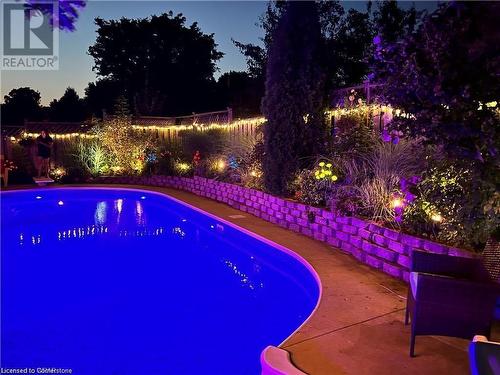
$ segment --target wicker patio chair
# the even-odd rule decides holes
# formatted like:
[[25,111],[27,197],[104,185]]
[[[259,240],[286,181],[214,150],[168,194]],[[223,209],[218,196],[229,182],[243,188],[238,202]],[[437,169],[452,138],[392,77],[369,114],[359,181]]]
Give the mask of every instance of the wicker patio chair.
[[417,251],[413,250],[405,320],[405,325],[411,320],[410,356],[414,357],[415,337],[419,335],[438,335],[464,338],[470,340],[476,335],[483,335],[489,337],[497,299],[500,295],[500,285],[492,281],[482,259],[458,257]]

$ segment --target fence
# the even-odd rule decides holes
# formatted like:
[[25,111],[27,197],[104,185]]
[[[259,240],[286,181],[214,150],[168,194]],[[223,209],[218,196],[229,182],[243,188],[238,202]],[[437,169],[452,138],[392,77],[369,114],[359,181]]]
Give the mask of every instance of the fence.
[[226,131],[230,140],[234,141],[251,138],[255,137],[259,125],[264,122],[264,117],[259,117],[233,120],[232,115],[232,110],[228,108],[226,111],[213,112],[177,117],[137,117],[133,119],[133,126],[135,130],[151,133],[164,144],[169,145],[177,145],[182,146],[182,134],[186,131],[205,131],[213,129],[220,129]]
[[[167,147],[183,147],[183,131],[198,131],[202,132],[212,129],[220,129],[227,132],[228,138],[233,142],[243,141],[245,139],[254,139],[259,125],[264,122],[264,117],[259,117],[233,120],[232,110],[229,108],[223,111],[209,112],[176,117],[152,117],[142,116],[132,118],[132,126],[137,131],[149,133],[163,145]],[[22,139],[35,139],[43,129],[48,131],[54,141],[53,146],[52,164],[58,165],[76,152],[75,147],[80,140],[94,137],[88,132],[92,125],[91,123],[49,122],[26,122],[20,126],[14,126],[2,125],[2,152],[8,160],[13,158],[12,148]],[[34,141],[24,147],[24,152],[34,166],[36,163],[36,145]]]
[[[221,111],[202,113],[176,117],[156,117],[140,116],[132,119],[132,126],[136,131],[150,133],[162,146],[183,148],[183,132],[190,131],[198,131],[202,132],[212,129],[220,129],[226,131],[229,139],[232,143],[243,142],[249,139],[255,139],[258,127],[266,120],[262,117],[233,120],[231,108],[228,109]],[[8,158],[12,158],[12,144],[25,137],[36,138],[43,129],[47,130],[54,139],[53,158],[53,164],[62,164],[68,154],[74,153],[75,146],[77,141],[93,137],[88,132],[92,125],[91,123],[46,122],[25,122],[24,126],[2,126],[2,153]],[[394,116],[407,116],[388,105],[377,104],[374,100],[376,90],[380,90],[381,85],[366,84],[360,86],[348,87],[335,92],[336,98],[345,97],[349,102],[340,107],[338,105],[325,113],[329,117],[332,136],[335,136],[335,130],[339,119],[353,111],[361,112],[373,126],[374,130],[382,130],[391,121]],[[348,98],[352,90],[362,90],[366,98],[362,106]],[[36,145],[32,145],[27,151],[34,162],[36,153]]]

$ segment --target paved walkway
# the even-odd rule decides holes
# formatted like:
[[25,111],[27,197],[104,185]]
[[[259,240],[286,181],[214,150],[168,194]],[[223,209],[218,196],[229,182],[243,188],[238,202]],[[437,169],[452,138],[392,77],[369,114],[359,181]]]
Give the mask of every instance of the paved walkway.
[[[323,296],[318,309],[309,321],[281,346],[290,352],[293,363],[303,371],[312,375],[334,375],[338,374],[369,375],[386,374],[395,375],[426,374],[469,374],[467,354],[467,340],[438,337],[416,337],[416,358],[409,358],[409,328],[403,324],[407,285],[360,263],[350,256],[321,242],[310,239],[220,203],[185,192],[166,188],[143,187],[147,189],[163,192],[267,238],[296,252],[305,258],[317,271],[323,283]],[[236,219],[230,215],[244,216]]]

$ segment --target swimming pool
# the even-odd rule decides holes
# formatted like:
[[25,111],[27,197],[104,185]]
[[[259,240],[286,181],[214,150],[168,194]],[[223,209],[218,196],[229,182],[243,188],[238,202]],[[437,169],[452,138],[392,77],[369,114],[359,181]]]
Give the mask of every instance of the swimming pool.
[[298,328],[316,307],[320,294],[319,281],[309,266],[297,256],[222,220],[159,193],[130,189],[75,188],[30,190],[1,193],[1,272],[1,340],[2,368],[46,367],[70,369],[78,375],[199,374],[256,374],[260,373],[259,354],[268,345],[278,345]]

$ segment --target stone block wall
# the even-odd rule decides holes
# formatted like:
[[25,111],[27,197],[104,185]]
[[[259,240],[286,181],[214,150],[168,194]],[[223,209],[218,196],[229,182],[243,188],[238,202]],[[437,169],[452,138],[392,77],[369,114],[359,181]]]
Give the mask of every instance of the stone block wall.
[[198,177],[150,176],[152,177],[101,177],[95,180],[95,183],[144,185],[168,187],[183,190],[227,204],[234,208],[314,239],[325,242],[350,254],[360,261],[391,276],[408,281],[411,251],[418,250],[448,255],[472,257],[473,254],[465,250],[447,246],[389,229],[368,221],[354,217],[346,217],[336,216],[330,211],[277,197],[263,192],[224,182]]

